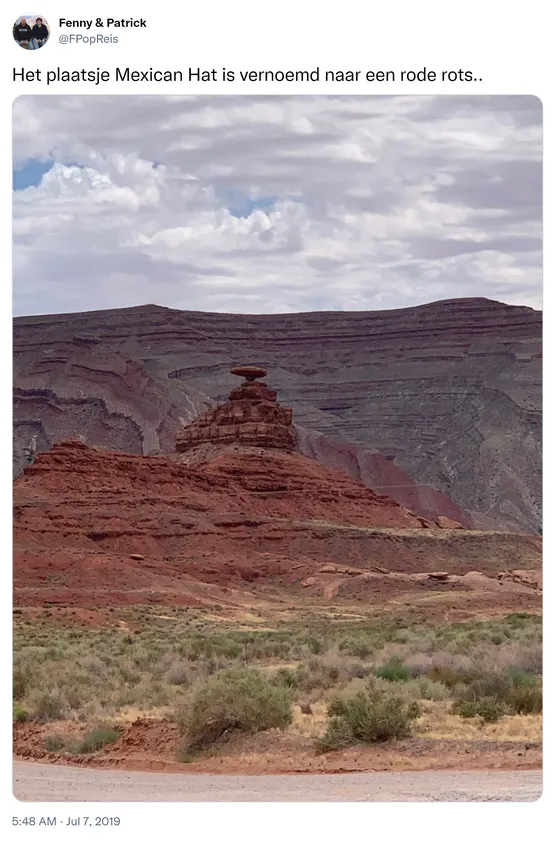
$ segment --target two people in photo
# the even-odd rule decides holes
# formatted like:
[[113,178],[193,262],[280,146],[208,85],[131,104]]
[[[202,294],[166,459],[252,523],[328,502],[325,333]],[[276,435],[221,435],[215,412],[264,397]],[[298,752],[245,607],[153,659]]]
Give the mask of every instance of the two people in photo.
[[49,32],[48,27],[41,17],[37,17],[32,27],[25,17],[21,17],[14,27],[13,35],[16,41],[23,49],[39,49],[45,44],[49,36]]

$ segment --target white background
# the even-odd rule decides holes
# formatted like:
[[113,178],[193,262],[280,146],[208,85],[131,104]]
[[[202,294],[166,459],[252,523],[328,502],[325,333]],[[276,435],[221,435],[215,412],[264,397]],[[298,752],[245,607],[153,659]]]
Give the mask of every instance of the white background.
[[[81,839],[100,833],[124,839],[138,838],[143,832],[191,838],[260,839],[344,839],[347,834],[358,838],[479,840],[493,838],[521,840],[541,833],[553,793],[551,716],[545,724],[544,796],[534,804],[330,804],[326,805],[280,804],[152,804],[102,805],[102,814],[122,817],[121,829],[11,829],[11,815],[60,815],[60,808],[16,802],[11,793],[11,702],[8,677],[11,672],[10,620],[11,614],[11,419],[8,409],[11,399],[11,231],[11,188],[10,119],[13,99],[22,94],[181,94],[185,93],[266,94],[346,93],[463,94],[524,94],[540,96],[544,104],[545,210],[548,231],[553,216],[551,150],[553,146],[553,86],[547,83],[553,69],[552,29],[548,24],[549,3],[538,1],[469,0],[459,4],[425,0],[391,0],[383,4],[345,0],[336,4],[306,0],[263,2],[220,0],[180,4],[136,2],[47,2],[40,8],[24,8],[10,1],[3,4],[0,41],[3,158],[2,177],[3,225],[1,302],[5,405],[1,420],[3,427],[3,614],[3,665],[0,832],[11,838],[70,836]],[[231,67],[235,69],[377,69],[471,69],[482,83],[340,84],[331,85],[188,83],[183,85],[106,83],[99,87],[75,82],[56,85],[12,83],[13,67],[35,69],[111,69],[119,67],[177,69]],[[58,17],[70,18],[146,17],[148,28],[109,30],[120,37],[119,45],[59,45],[57,36],[78,31],[58,28]],[[25,13],[44,16],[52,28],[49,44],[39,51],[25,52],[12,41],[12,22]],[[551,647],[554,625],[547,610],[545,688],[548,711],[552,696]],[[551,599],[549,496],[546,530],[546,592]],[[545,346],[549,364],[552,346],[550,335],[550,281],[546,285],[547,328]],[[91,814],[83,805],[67,803],[61,810],[67,816]],[[546,430],[550,430],[550,380],[546,381]],[[552,261],[552,246],[546,237],[547,279]],[[553,456],[547,439],[546,476]]]

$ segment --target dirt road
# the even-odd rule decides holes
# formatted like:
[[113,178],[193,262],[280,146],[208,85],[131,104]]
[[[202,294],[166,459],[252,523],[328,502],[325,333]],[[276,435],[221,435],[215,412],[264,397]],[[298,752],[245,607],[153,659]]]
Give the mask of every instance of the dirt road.
[[93,770],[28,762],[15,762],[13,792],[20,801],[144,801],[309,801],[534,801],[541,795],[541,771],[499,772],[382,772],[324,775],[236,776],[197,774],[179,774]]

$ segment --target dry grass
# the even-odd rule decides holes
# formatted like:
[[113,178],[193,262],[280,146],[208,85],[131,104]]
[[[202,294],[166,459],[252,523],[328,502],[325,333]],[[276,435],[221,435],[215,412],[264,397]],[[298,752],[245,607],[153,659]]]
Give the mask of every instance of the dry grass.
[[292,724],[289,730],[300,736],[313,739],[320,737],[324,734],[327,724],[327,703],[323,701],[311,704],[312,714],[303,714],[299,705],[294,707]]
[[477,719],[463,719],[450,712],[451,702],[422,702],[422,717],[417,721],[416,731],[427,739],[472,741],[476,740],[488,740],[506,742],[542,742],[542,714],[536,714],[525,716],[507,716],[495,723],[482,723]]
[[174,709],[170,706],[160,707],[140,708],[130,706],[119,710],[115,715],[104,717],[104,721],[116,724],[119,723],[131,723],[141,719],[162,720],[172,716]]

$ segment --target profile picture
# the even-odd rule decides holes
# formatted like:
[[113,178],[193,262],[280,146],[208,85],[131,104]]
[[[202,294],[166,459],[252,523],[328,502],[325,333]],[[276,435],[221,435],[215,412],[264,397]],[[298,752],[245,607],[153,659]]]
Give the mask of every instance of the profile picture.
[[47,43],[50,33],[50,28],[47,21],[43,17],[35,15],[20,16],[13,25],[13,36],[16,42],[24,49],[33,50],[39,49]]

